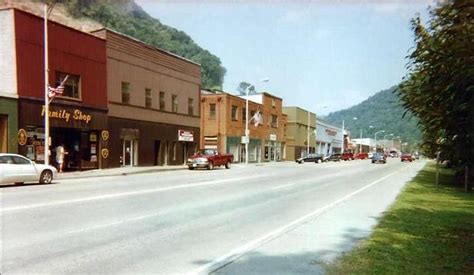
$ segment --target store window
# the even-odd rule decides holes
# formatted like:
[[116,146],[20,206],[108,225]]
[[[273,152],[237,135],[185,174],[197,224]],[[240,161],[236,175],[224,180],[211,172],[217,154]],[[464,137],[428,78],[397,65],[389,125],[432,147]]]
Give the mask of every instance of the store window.
[[234,105],[232,105],[231,110],[231,118],[233,121],[237,121],[237,117],[238,107]]
[[208,106],[210,107],[209,110],[209,118],[211,119],[215,119],[216,115],[216,104],[212,103]]
[[151,89],[147,88],[145,90],[145,104],[146,108],[151,108],[152,104],[152,93]]
[[188,98],[188,115],[194,115],[194,103],[193,98]]
[[172,95],[172,111],[173,113],[177,113],[178,111],[178,104],[177,95]]
[[81,99],[80,78],[80,76],[61,72],[56,72],[56,85],[58,86],[65,81],[64,84],[64,90],[62,95],[60,96],[64,98]]
[[161,110],[165,110],[165,92],[161,91],[159,93],[159,109]]
[[130,83],[126,82],[122,82],[121,88],[122,94],[122,103],[126,104],[130,104]]

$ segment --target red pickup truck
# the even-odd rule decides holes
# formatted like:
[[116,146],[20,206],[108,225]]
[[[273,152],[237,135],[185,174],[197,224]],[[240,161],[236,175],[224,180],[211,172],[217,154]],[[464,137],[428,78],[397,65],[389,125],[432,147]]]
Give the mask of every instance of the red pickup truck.
[[206,168],[209,170],[213,170],[217,166],[225,166],[226,169],[230,169],[233,158],[234,158],[232,154],[221,154],[215,149],[204,149],[199,151],[187,160],[188,169],[193,170],[196,168]]

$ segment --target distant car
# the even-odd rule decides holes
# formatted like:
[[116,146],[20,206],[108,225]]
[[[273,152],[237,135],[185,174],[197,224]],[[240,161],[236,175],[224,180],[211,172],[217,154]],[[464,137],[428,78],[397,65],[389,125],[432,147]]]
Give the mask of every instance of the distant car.
[[399,156],[397,151],[392,150],[391,152],[390,150],[390,157],[394,158]]
[[345,161],[349,160],[349,161],[354,159],[354,154],[349,152],[345,152],[347,153],[343,153],[341,156],[341,159]]
[[363,159],[361,160],[365,159],[368,159],[369,157],[368,158],[368,153],[359,153],[354,155],[354,159]]
[[372,159],[371,158],[373,157],[373,153],[371,152],[368,153],[368,158]]
[[378,163],[380,162],[385,164],[386,162],[386,157],[384,153],[376,152],[378,153],[374,153],[371,159],[372,163]]
[[325,156],[324,161],[340,161],[341,159],[341,154],[328,154],[330,155],[326,155],[326,158]]
[[317,154],[313,153],[305,156],[297,159],[298,160],[294,160],[299,164],[302,164],[306,162],[315,162],[319,163],[323,161],[324,156],[321,154]]
[[42,184],[47,184],[51,183],[57,174],[57,169],[54,167],[49,165],[37,164],[34,162],[23,156],[15,154],[0,154],[0,184],[9,183],[22,184],[25,182],[38,182]]
[[403,153],[401,156],[401,162],[407,161],[412,162],[413,160],[413,156],[411,154],[407,153]]

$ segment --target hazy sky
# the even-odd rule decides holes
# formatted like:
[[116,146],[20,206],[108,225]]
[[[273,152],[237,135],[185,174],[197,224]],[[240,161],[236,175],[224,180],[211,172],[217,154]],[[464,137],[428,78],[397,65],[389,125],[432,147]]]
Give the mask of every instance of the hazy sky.
[[[405,58],[413,44],[413,33],[410,28],[410,20],[419,12],[423,19],[427,19],[427,8],[432,1],[427,0],[355,1],[346,0],[322,1],[189,1],[176,0],[172,1],[135,0],[145,11],[165,24],[186,32],[199,45],[219,57],[227,71],[224,82],[224,91],[236,94],[236,88],[241,81],[253,82],[259,91],[264,90],[283,98],[285,106],[299,106],[322,115],[349,107],[362,101],[377,92],[397,84],[406,73],[405,66],[407,62]],[[270,78],[270,82],[262,83],[258,81],[264,78]]]

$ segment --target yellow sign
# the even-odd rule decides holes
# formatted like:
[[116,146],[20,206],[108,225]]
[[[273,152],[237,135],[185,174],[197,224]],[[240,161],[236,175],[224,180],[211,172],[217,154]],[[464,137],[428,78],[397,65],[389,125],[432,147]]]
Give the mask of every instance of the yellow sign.
[[26,145],[28,137],[27,139],[27,133],[25,129],[19,129],[17,137],[18,139],[18,144],[22,146]]
[[96,133],[90,133],[90,141],[92,142],[96,142],[97,141],[97,137]]
[[107,159],[109,155],[109,150],[105,148],[101,150],[101,154],[104,159]]
[[105,141],[107,141],[109,137],[109,131],[105,130],[104,129],[101,133],[102,139]]
[[[89,114],[84,113],[80,110],[79,109],[75,109],[72,113],[68,111],[65,109],[56,110],[52,110],[50,109],[48,113],[50,118],[54,118],[66,120],[64,121],[69,122],[71,118],[77,121],[82,121],[86,123],[87,124],[92,120],[92,116]],[[41,117],[45,115],[45,108],[43,105],[41,113]]]

